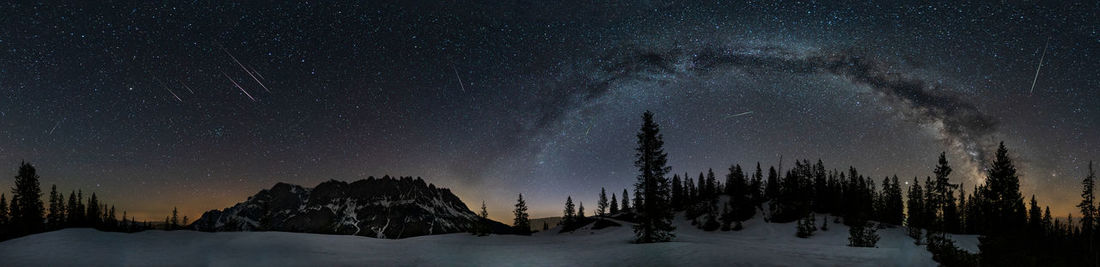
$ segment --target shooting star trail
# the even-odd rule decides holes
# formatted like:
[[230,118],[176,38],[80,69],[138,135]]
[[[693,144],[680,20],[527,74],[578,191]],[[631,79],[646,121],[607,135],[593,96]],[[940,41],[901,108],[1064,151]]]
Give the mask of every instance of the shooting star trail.
[[60,124],[66,120],[68,118],[63,118],[62,120],[57,122],[49,132],[48,135],[52,135],[53,132],[58,128]]
[[1048,43],[1044,45],[1043,51],[1033,79],[1033,82],[1029,91],[1029,96],[1032,95],[1036,84],[1039,73],[1041,69],[1047,48],[1049,43]]
[[196,93],[187,85],[181,81],[182,82],[180,82],[182,86],[186,89],[192,94]]
[[271,93],[271,92],[255,75],[236,58],[229,51],[223,47],[221,49],[235,61],[241,68],[263,88],[269,93]]
[[154,80],[155,80],[162,85],[163,88],[165,89],[171,94],[180,102],[182,103],[183,102],[182,99],[169,88],[168,87],[165,83],[155,76],[153,76]]
[[591,122],[590,121],[589,125],[586,130],[585,135],[586,136],[588,136],[589,133],[592,128],[593,128],[594,124]]
[[747,111],[749,112],[745,112],[737,114],[727,116],[722,119],[727,119],[741,116],[746,115],[748,115],[754,113],[753,111]]
[[464,94],[465,92],[465,90],[464,85],[458,71],[457,70],[453,65],[452,68],[454,71],[458,80],[461,89]]
[[257,100],[252,96],[241,86],[234,80],[229,76],[226,73],[222,72],[224,76],[228,79],[248,97],[253,101],[255,102]]
[[266,80],[266,78],[260,73],[253,68],[250,69],[252,73],[256,74],[260,79],[262,79]]

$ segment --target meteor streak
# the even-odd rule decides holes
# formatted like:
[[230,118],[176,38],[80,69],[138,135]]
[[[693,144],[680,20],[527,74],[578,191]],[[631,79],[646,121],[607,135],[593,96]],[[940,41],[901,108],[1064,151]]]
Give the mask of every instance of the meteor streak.
[[241,86],[238,83],[225,73],[223,71],[223,75],[228,79],[238,88],[248,97],[253,101],[256,101],[256,99],[252,96]]
[[738,113],[740,114],[735,114],[727,116],[724,118],[722,119],[727,119],[735,117],[743,116],[744,115],[748,115],[754,113],[753,111],[747,111],[749,112]]
[[246,67],[227,50],[223,47],[222,46],[222,50],[228,55],[252,78],[263,88],[269,93],[271,93],[271,91]]
[[453,65],[452,68],[454,71],[458,80],[461,89],[464,94],[465,92],[465,90],[464,85],[462,81],[458,71],[457,70]]
[[52,135],[53,132],[58,128],[60,124],[66,120],[68,118],[63,118],[62,120],[57,122],[53,128],[49,131],[48,135]]
[[1029,91],[1029,96],[1033,93],[1042,64],[1043,60],[1044,60],[1046,51],[1049,43],[1048,43],[1044,45],[1043,51],[1033,79],[1033,82]]
[[194,94],[194,91],[187,85],[181,81],[182,82],[180,82],[182,86],[186,89],[192,94]]
[[154,80],[155,80],[162,85],[162,87],[168,91],[171,94],[180,102],[182,103],[183,102],[182,99],[169,88],[168,87],[165,83],[154,76]]

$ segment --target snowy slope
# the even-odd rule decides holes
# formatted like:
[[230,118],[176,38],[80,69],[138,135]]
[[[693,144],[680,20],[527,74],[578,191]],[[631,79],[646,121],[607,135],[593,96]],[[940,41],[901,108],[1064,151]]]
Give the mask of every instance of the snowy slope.
[[558,233],[553,229],[530,236],[498,235],[478,237],[460,233],[391,240],[342,235],[330,235],[276,232],[237,232],[149,231],[131,234],[101,232],[89,229],[70,229],[29,236],[0,243],[0,266],[103,265],[155,265],[278,266],[383,265],[538,266],[728,266],[732,265],[771,266],[935,266],[930,253],[922,247],[915,246],[902,228],[879,230],[881,240],[876,248],[847,247],[847,227],[830,222],[830,231],[819,231],[808,240],[794,237],[794,223],[774,224],[755,219],[745,222],[745,230],[737,232],[704,232],[693,227],[679,215],[675,242],[652,244],[631,244],[632,231],[629,223],[621,222],[624,226],[593,230],[585,228],[571,233]]

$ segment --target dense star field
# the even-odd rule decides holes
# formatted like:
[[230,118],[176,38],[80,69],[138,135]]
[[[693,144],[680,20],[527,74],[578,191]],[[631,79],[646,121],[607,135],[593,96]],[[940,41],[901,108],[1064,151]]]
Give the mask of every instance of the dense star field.
[[[10,178],[24,160],[36,165],[44,189],[93,191],[140,219],[159,220],[175,206],[193,219],[206,210],[226,207],[280,181],[309,186],[331,179],[351,181],[381,175],[417,176],[452,190],[470,206],[486,200],[491,218],[507,222],[517,193],[526,195],[533,217],[558,216],[566,195],[594,207],[600,186],[616,194],[635,182],[634,145],[642,111],[653,110],[664,134],[672,173],[698,173],[712,167],[722,177],[731,164],[789,165],[795,159],[822,159],[830,170],[853,166],[877,179],[896,174],[905,181],[930,175],[941,150],[957,170],[951,179],[968,190],[979,183],[997,142],[1003,140],[1020,168],[1022,189],[1061,216],[1074,212],[1088,161],[1100,159],[1100,3],[924,5],[900,4],[717,3],[693,4],[654,2],[631,4],[530,2],[521,4],[481,3],[263,3],[139,3],[35,4],[17,1],[0,6],[0,172]],[[0,188],[11,188],[12,179],[0,179]]]

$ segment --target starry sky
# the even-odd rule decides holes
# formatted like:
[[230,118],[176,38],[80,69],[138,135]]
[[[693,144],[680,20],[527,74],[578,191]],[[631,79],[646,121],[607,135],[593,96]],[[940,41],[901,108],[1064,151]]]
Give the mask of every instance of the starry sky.
[[[1088,162],[1100,158],[1100,2],[934,4],[741,1],[694,3],[651,1],[513,1],[414,1],[239,3],[233,1],[40,3],[13,0],[0,8],[0,170],[11,178],[23,160],[36,164],[44,188],[92,191],[139,219],[160,220],[175,206],[194,219],[207,210],[225,208],[281,181],[311,186],[330,179],[349,181],[383,175],[418,176],[453,191],[472,207],[484,199],[493,218],[508,222],[516,194],[524,193],[534,217],[557,216],[568,194],[594,210],[599,187],[617,194],[634,183],[633,147],[642,111],[653,110],[662,129],[673,173],[698,173],[712,167],[722,177],[731,164],[768,166],[797,159],[822,159],[830,170],[853,166],[877,179],[896,174],[906,180],[931,175],[938,153],[946,150],[955,172],[951,179],[970,188],[984,179],[980,173],[997,142],[1004,140],[1022,173],[1022,190],[1059,215],[1073,212]],[[1,179],[0,186],[11,187],[13,179]]]

